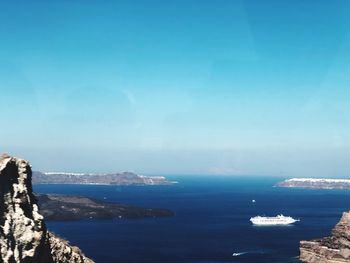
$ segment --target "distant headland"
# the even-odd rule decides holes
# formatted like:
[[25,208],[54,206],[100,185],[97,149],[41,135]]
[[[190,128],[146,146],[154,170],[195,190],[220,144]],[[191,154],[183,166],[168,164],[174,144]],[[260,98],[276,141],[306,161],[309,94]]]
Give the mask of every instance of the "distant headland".
[[276,186],[280,187],[299,188],[321,189],[350,189],[350,179],[333,179],[313,178],[291,178],[293,179],[288,179],[283,181],[276,184]]
[[90,184],[113,185],[168,185],[173,184],[178,182],[168,180],[163,176],[149,176],[139,175],[135,173],[131,172],[107,173],[77,173],[55,172],[44,172],[34,171],[32,179],[33,184]]

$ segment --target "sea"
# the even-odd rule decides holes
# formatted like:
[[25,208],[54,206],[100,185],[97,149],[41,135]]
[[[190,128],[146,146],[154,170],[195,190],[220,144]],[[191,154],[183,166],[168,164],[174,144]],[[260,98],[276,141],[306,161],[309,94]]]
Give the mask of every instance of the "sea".
[[[339,220],[343,211],[350,210],[350,190],[321,190],[280,188],[273,185],[285,178],[253,176],[167,176],[171,180],[176,180],[178,184],[159,186],[66,185],[34,185],[34,192],[65,194],[85,196],[109,202],[122,203],[150,208],[168,208],[175,212],[175,217],[157,218],[97,220],[92,219],[77,221],[47,221],[48,229],[81,248],[84,253],[98,263],[221,263],[228,262],[271,263],[298,262],[299,241],[322,237],[330,234],[331,230]],[[283,226],[253,226],[249,220],[253,216],[259,215],[274,216],[279,214],[290,216],[301,220],[293,225]]]

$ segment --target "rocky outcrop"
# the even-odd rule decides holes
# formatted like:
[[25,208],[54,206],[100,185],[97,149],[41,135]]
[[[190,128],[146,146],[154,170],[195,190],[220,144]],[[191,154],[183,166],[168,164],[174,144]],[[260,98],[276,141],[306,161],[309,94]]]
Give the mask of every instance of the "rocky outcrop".
[[300,259],[302,262],[315,263],[339,263],[350,262],[350,212],[344,212],[342,218],[332,231],[332,236],[323,238],[310,241],[300,241]]
[[38,211],[37,201],[33,194],[31,181],[32,171],[27,161],[4,155],[0,157],[0,262],[9,263],[19,262],[28,263],[56,263],[60,262],[89,263],[94,262],[89,259],[76,247],[69,245],[68,242],[57,237],[53,234],[47,231],[43,217]]

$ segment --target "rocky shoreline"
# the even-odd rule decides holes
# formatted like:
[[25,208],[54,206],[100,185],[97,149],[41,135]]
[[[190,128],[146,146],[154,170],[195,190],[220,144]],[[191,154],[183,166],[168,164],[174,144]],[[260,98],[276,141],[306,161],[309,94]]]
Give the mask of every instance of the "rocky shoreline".
[[300,261],[308,263],[341,263],[350,262],[350,212],[344,212],[338,224],[333,228],[331,236],[323,238],[313,240],[309,241],[300,241]]

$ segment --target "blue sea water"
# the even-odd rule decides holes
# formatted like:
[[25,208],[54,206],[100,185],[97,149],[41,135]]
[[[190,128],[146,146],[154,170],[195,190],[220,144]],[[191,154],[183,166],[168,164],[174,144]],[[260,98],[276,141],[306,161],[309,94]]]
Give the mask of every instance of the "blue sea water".
[[[313,190],[278,188],[272,186],[283,178],[271,177],[239,177],[217,176],[174,176],[168,178],[178,181],[178,184],[166,186],[110,186],[88,185],[34,185],[34,191],[42,193],[55,193],[81,195],[111,202],[118,202],[147,207],[160,207],[172,209],[177,215],[169,218],[123,219],[70,221],[66,222],[50,221],[46,223],[49,229],[82,249],[85,254],[99,263],[162,263],[166,262],[197,263],[246,262],[253,263],[274,262],[278,263],[289,262],[297,262],[299,240],[328,236],[331,230],[338,221],[343,211],[349,211],[350,190]],[[249,218],[256,215],[276,215],[281,213],[300,219],[302,221],[290,226],[271,226],[259,227],[250,225]],[[252,204],[252,198],[257,201]]]

